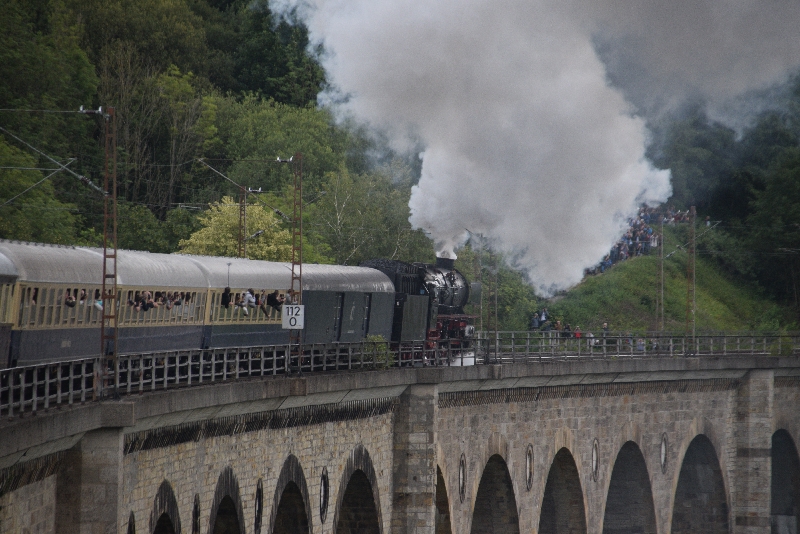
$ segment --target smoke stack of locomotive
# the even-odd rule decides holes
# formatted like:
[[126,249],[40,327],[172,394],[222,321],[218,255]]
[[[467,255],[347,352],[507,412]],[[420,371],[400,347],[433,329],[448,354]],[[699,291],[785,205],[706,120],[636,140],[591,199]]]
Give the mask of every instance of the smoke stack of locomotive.
[[453,270],[454,268],[454,264],[455,260],[450,258],[442,257],[436,257],[436,267],[444,269]]
[[369,260],[361,263],[362,266],[378,269],[385,273],[394,283],[396,292],[414,295],[428,294],[438,308],[438,313],[447,315],[464,314],[463,307],[467,304],[469,297],[469,285],[465,277],[454,268],[454,259],[441,257],[437,257],[435,265],[423,263],[408,263],[396,260],[379,259]]

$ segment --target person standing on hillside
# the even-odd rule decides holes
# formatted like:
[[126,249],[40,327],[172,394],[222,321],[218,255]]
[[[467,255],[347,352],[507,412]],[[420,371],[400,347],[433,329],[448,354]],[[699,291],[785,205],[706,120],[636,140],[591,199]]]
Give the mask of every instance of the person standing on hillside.
[[610,330],[608,322],[603,322],[602,331],[603,345],[617,345],[617,339],[613,336],[610,335]]

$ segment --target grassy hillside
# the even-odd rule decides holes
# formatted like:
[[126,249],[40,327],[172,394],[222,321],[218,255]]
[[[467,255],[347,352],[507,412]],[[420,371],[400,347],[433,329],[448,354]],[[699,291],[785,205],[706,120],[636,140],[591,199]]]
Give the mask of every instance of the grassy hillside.
[[[548,307],[553,317],[573,326],[579,325],[584,332],[599,329],[606,320],[612,330],[637,329],[655,329],[657,313],[656,306],[658,291],[657,282],[658,256],[636,257],[615,265],[605,273],[587,278],[580,284],[566,293],[551,300]],[[773,330],[797,328],[792,311],[770,301],[757,286],[745,281],[732,279],[711,259],[698,255],[696,261],[696,323],[698,331],[712,331]],[[665,260],[664,273],[665,331],[684,331],[686,324],[687,280],[687,252],[680,250]],[[667,254],[686,241],[685,227],[665,228],[665,250]]]

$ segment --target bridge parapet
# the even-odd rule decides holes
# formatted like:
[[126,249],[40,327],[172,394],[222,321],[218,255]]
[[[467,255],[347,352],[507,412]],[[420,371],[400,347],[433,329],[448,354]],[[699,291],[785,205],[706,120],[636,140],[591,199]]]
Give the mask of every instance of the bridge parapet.
[[11,417],[28,412],[33,413],[53,407],[160,390],[221,383],[248,378],[323,372],[386,369],[392,367],[441,367],[527,363],[550,361],[591,361],[609,359],[648,359],[668,357],[800,356],[800,334],[722,334],[690,336],[652,333],[630,334],[611,333],[591,338],[566,337],[560,332],[483,332],[470,348],[443,345],[429,346],[410,344],[390,348],[387,343],[371,342],[305,345],[303,355],[298,355],[291,346],[243,347],[209,350],[192,350],[120,355],[116,369],[103,368],[100,358],[58,362],[0,370],[0,417]]
[[[115,517],[117,531],[124,532],[132,517],[145,530],[152,510],[181,516],[186,532],[197,501],[204,532],[218,506],[220,477],[236,482],[235,508],[246,532],[256,532],[253,494],[275,495],[274,504],[264,503],[262,532],[267,532],[279,511],[287,458],[294,457],[293,472],[302,473],[308,485],[300,493],[312,515],[309,534],[328,532],[345,514],[339,510],[351,503],[349,478],[358,469],[367,474],[358,483],[372,488],[374,497],[380,532],[434,531],[444,509],[453,533],[468,533],[474,511],[491,508],[480,490],[482,472],[507,472],[508,482],[492,482],[518,500],[520,530],[535,531],[551,462],[566,448],[573,457],[588,524],[602,524],[604,497],[617,449],[634,440],[652,476],[658,531],[668,532],[670,500],[664,492],[674,492],[683,456],[695,433],[706,433],[719,458],[732,523],[741,522],[761,533],[770,515],[763,472],[769,468],[769,436],[781,424],[797,440],[800,422],[790,406],[800,390],[800,357],[737,354],[724,356],[580,358],[570,356],[460,367],[435,366],[363,371],[307,372],[303,375],[247,375],[194,385],[171,384],[139,394],[55,407],[0,420],[0,504],[7,515],[16,509],[12,502],[30,488],[53,497],[57,515],[80,509],[78,515],[57,517],[73,524],[101,523]],[[102,503],[70,501],[70,479],[112,499]],[[318,512],[322,473],[330,476],[328,524]],[[154,507],[166,480],[175,496],[173,507]],[[658,446],[667,434],[666,470],[658,475]],[[465,487],[459,488],[459,456],[465,457]],[[592,442],[598,440],[599,468],[592,467]],[[531,451],[530,481],[525,467],[527,451]]]

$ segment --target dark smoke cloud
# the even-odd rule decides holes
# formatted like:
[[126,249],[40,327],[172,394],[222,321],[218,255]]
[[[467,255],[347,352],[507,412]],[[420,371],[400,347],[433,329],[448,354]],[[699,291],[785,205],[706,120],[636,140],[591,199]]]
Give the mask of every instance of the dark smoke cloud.
[[339,102],[339,110],[388,133],[396,148],[424,145],[422,177],[410,200],[411,223],[428,231],[442,253],[453,253],[466,238],[466,229],[481,234],[515,259],[543,295],[579,282],[584,268],[597,262],[617,239],[639,204],[663,202],[671,192],[668,172],[653,169],[644,157],[648,134],[642,114],[662,112],[691,95],[722,103],[740,94],[780,82],[800,59],[797,27],[800,2],[783,0],[769,2],[710,0],[599,0],[591,3],[568,0],[444,0],[428,2],[417,0],[273,0],[272,7],[285,13],[295,10],[308,26],[313,41],[324,45],[323,65],[335,90],[319,96],[322,102]]
[[[765,90],[785,82],[800,64],[800,3],[796,0],[674,0],[670,2],[621,0],[604,0],[585,5],[584,23],[593,34],[599,53],[607,66],[610,78],[639,109],[653,115],[680,105],[687,97],[708,101],[711,114],[727,122],[737,123],[749,112],[741,97]],[[762,108],[764,102],[756,102],[753,112]]]

